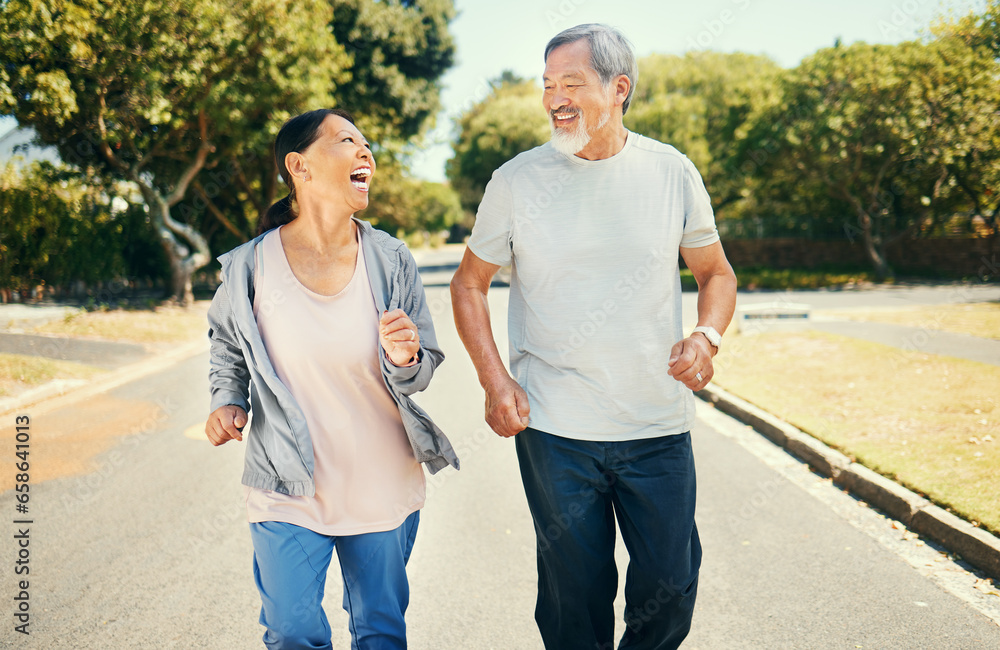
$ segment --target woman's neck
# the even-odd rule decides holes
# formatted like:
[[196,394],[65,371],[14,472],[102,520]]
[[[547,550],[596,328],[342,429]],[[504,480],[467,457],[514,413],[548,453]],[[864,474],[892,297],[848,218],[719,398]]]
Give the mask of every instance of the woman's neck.
[[356,243],[356,226],[352,218],[353,214],[326,208],[306,201],[299,205],[299,215],[284,227],[283,235],[293,239],[298,247],[307,248],[319,256],[328,256]]

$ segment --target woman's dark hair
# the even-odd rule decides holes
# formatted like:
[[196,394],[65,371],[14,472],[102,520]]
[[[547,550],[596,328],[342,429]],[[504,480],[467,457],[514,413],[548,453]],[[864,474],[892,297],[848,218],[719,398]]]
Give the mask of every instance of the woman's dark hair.
[[274,156],[280,176],[289,187],[289,194],[272,205],[258,221],[258,235],[294,220],[297,216],[292,204],[295,199],[295,187],[290,174],[285,165],[285,159],[288,153],[305,151],[319,136],[321,125],[328,115],[339,116],[354,124],[352,116],[344,110],[327,108],[310,111],[291,118],[283,124],[276,137],[274,145]]

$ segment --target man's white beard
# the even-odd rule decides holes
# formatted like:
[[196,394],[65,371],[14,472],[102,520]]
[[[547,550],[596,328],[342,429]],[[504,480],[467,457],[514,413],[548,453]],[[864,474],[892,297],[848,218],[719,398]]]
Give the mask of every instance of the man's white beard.
[[[550,114],[551,144],[556,150],[566,155],[574,155],[586,147],[592,139],[587,123],[586,114],[581,111],[576,126],[570,129],[555,126],[555,119]],[[610,110],[602,114],[597,125],[592,128],[596,131],[606,125],[610,118]]]

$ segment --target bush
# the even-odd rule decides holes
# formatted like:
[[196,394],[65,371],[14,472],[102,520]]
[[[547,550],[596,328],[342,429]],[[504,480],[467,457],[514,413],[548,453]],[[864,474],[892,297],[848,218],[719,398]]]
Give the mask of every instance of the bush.
[[9,162],[0,172],[0,288],[6,296],[15,291],[26,297],[37,286],[65,290],[78,281],[90,286],[129,278],[160,279],[167,271],[165,256],[156,242],[140,208],[115,199],[97,183],[88,183],[77,174],[46,162],[37,162],[21,169]]
[[[792,269],[749,268],[735,269],[739,290],[774,290],[797,289],[801,290],[845,286],[874,282],[874,274],[870,271],[846,270],[814,270]],[[681,269],[682,289],[686,291],[697,291],[697,284],[689,269]]]

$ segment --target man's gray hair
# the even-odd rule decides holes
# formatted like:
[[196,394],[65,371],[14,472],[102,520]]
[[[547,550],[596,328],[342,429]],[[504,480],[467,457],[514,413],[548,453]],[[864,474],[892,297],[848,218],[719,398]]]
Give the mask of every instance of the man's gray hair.
[[616,78],[621,75],[626,75],[630,81],[630,89],[622,106],[623,116],[628,109],[637,83],[638,69],[632,45],[622,32],[615,28],[604,24],[592,23],[578,25],[560,32],[547,43],[544,56],[546,63],[550,53],[556,48],[586,38],[590,47],[590,63],[606,88]]

